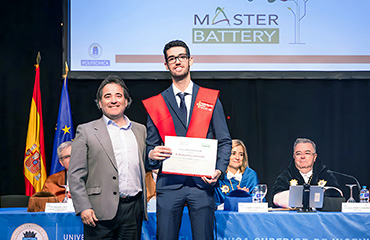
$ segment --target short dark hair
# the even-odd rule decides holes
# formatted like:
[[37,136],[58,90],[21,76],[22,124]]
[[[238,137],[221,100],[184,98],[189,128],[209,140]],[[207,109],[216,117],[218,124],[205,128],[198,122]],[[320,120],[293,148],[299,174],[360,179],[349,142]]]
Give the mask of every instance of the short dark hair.
[[189,48],[185,42],[181,40],[175,40],[168,42],[165,46],[163,51],[165,58],[166,62],[167,60],[167,50],[168,50],[173,47],[184,47],[186,51],[186,53],[190,58],[190,52]]
[[102,98],[102,92],[104,87],[108,84],[114,83],[119,85],[122,87],[125,99],[127,99],[128,103],[126,108],[128,108],[130,105],[132,101],[130,95],[129,96],[129,91],[126,85],[123,80],[119,76],[112,74],[111,74],[101,82],[100,86],[98,88],[95,101],[99,109],[100,109],[99,102]]

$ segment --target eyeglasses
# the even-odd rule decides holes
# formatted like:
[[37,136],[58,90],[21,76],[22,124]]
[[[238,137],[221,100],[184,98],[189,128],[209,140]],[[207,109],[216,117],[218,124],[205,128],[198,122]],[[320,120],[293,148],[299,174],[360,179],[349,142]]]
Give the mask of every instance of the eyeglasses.
[[302,152],[298,152],[294,153],[294,156],[299,157],[303,156],[304,154],[305,157],[309,157],[317,153],[313,153],[309,151],[303,153]]
[[62,161],[64,161],[64,160],[71,157],[71,155],[66,155],[62,157],[60,157],[61,162]]
[[171,56],[167,58],[167,62],[171,64],[176,63],[177,59],[181,62],[185,61],[190,57],[186,54],[181,54],[176,57],[174,56]]

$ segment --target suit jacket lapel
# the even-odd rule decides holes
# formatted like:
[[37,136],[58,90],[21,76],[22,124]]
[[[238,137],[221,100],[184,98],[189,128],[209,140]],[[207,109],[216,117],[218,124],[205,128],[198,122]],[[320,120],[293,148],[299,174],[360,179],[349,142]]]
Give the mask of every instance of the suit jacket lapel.
[[172,109],[176,116],[172,116],[173,118],[176,117],[179,119],[185,129],[187,128],[186,123],[182,120],[180,111],[177,103],[176,98],[173,91],[172,84],[169,88],[164,91],[162,96],[166,99],[165,100],[168,104],[171,109]]
[[199,86],[194,83],[193,86],[192,98],[191,102],[191,106],[189,120],[189,124],[192,116],[192,114],[195,104],[196,97],[199,89]]
[[105,122],[103,118],[101,118],[94,127],[94,133],[97,139],[100,143],[102,147],[108,156],[111,162],[116,169],[118,169],[114,154],[113,148],[107,127]]
[[[187,129],[187,125],[186,123],[182,121],[181,115],[176,99],[175,94],[174,96],[172,85],[164,91],[162,95],[165,98],[166,104],[167,102],[169,106],[176,116],[172,116],[173,118],[176,117],[178,118],[184,128]],[[195,103],[196,98],[199,88],[199,86],[194,83],[193,86],[192,98],[191,103],[190,113],[189,118],[189,122],[190,122],[192,115],[193,110]]]

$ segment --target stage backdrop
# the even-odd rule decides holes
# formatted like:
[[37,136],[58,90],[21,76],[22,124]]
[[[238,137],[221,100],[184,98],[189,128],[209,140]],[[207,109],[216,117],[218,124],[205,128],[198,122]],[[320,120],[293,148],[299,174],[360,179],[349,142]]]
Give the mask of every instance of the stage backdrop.
[[[344,79],[338,80],[310,79],[315,73],[308,73],[303,78],[288,80],[283,78],[271,80],[258,78],[228,79],[220,79],[198,78],[195,82],[203,86],[221,90],[220,100],[222,101],[231,135],[244,141],[247,147],[251,166],[257,172],[261,182],[268,184],[270,191],[275,178],[292,160],[292,144],[297,137],[308,137],[316,142],[318,155],[331,169],[357,176],[362,185],[370,185],[368,144],[370,144],[370,111],[369,107],[370,89],[370,76],[365,79]],[[23,160],[34,77],[34,67],[37,51],[41,52],[42,59],[40,64],[41,88],[46,151],[46,165],[49,173],[52,148],[62,83],[62,3],[51,1],[30,1],[20,0],[16,4],[5,2],[4,7],[4,15],[1,19],[2,33],[2,53],[0,57],[0,151],[2,155],[0,159],[0,194],[24,194]],[[70,78],[69,86],[73,123],[77,125],[97,118],[101,115],[94,102],[95,94],[100,81],[86,79],[82,81]],[[146,115],[141,100],[159,93],[170,85],[169,76],[166,80],[126,80],[134,102],[127,113],[130,119],[146,124]],[[343,179],[341,184],[354,182],[348,179]],[[343,187],[346,194],[349,190]]]

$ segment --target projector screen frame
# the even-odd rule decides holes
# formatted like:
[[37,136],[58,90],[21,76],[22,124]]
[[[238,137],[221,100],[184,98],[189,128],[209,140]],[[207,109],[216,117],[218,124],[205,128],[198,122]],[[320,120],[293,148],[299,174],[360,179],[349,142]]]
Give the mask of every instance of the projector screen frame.
[[[326,71],[322,70],[314,71],[289,71],[285,70],[277,71],[247,71],[249,70],[241,71],[200,71],[192,70],[191,75],[193,79],[218,79],[222,80],[233,79],[283,79],[300,80],[304,79],[317,80],[328,80],[363,79],[365,80],[370,79],[370,68],[369,71]],[[163,65],[163,71],[76,71],[70,70],[68,74],[69,78],[81,80],[87,79],[91,80],[98,79],[103,79],[110,74],[115,74],[127,80],[154,80],[171,79],[170,75]],[[63,62],[62,66],[62,72],[65,73],[65,62],[69,65],[71,56],[70,55],[70,27],[71,29],[70,20],[70,0],[63,0],[63,17],[62,28],[63,34],[62,45],[62,58]],[[194,63],[196,65],[196,58]]]

